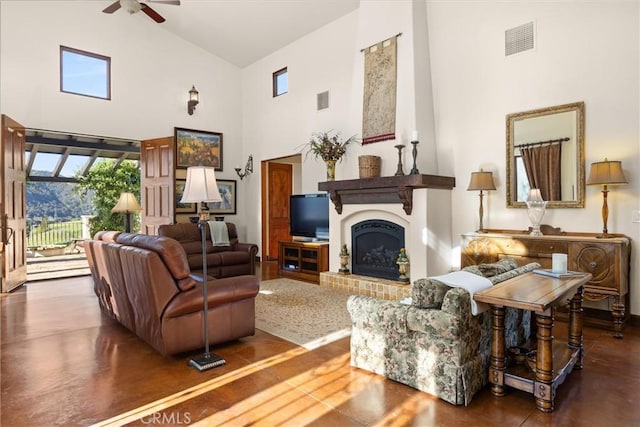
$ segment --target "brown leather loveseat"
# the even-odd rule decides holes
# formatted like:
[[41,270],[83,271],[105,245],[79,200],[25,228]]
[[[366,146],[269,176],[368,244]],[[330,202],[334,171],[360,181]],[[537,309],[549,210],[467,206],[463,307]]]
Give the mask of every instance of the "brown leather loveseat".
[[[184,249],[176,240],[167,237],[109,231],[97,233],[93,240],[85,240],[85,248],[94,282],[94,287],[102,311],[118,321],[164,355],[172,355],[204,347],[203,324],[203,301],[202,284],[192,276]],[[243,275],[224,279],[209,279],[208,286],[209,341],[211,345],[254,335],[255,331],[255,298],[259,290],[259,282],[256,276]]]
[[[256,258],[258,247],[254,244],[239,242],[235,224],[226,222],[229,238],[229,246],[216,246],[212,243],[210,228],[205,226],[206,234],[207,275],[216,278],[222,278],[243,275],[254,275]],[[201,234],[198,224],[189,223],[161,224],[158,229],[158,235],[175,239],[182,245],[187,255],[188,262],[192,273],[201,275],[203,263]]]

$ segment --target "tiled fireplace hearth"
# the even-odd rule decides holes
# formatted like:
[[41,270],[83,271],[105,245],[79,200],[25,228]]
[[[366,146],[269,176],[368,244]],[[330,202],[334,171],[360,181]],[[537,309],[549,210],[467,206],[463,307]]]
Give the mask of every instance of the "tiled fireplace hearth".
[[404,298],[411,295],[411,286],[408,284],[403,284],[396,281],[353,274],[343,274],[331,272],[320,272],[320,286],[329,288],[354,294],[369,296],[382,299],[395,300]]

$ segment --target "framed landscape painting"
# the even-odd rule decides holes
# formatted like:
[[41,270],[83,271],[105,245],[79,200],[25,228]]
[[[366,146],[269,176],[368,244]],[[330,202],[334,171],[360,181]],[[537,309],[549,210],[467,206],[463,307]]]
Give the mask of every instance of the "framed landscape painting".
[[236,188],[237,180],[231,180],[217,179],[217,184],[222,200],[221,202],[212,202],[208,203],[209,211],[211,215],[230,214],[236,214],[236,203],[237,199]]
[[176,179],[175,184],[175,200],[176,205],[175,212],[178,213],[196,213],[197,209],[196,203],[179,203],[183,195],[186,183],[186,180],[182,179]]
[[176,150],[176,168],[185,169],[191,166],[205,166],[214,167],[216,171],[223,171],[223,133],[194,130],[175,127],[174,129]]

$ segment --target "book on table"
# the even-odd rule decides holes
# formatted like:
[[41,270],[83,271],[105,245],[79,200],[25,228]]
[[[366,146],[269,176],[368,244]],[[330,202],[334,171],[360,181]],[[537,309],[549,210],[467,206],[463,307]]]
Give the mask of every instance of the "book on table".
[[535,269],[534,268],[533,273],[552,277],[559,278],[563,278],[580,276],[584,274],[585,273],[573,271],[559,272],[555,272],[551,269]]

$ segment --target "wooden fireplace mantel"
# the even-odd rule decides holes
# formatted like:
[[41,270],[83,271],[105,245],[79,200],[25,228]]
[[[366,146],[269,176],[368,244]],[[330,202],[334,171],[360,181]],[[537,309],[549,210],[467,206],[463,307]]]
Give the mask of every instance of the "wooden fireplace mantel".
[[356,204],[401,203],[406,214],[411,215],[413,204],[412,198],[414,189],[427,188],[452,190],[455,186],[455,178],[451,177],[432,175],[417,174],[413,175],[382,177],[322,182],[318,183],[318,190],[328,192],[338,214],[342,213],[342,204]]

